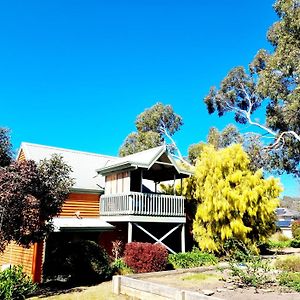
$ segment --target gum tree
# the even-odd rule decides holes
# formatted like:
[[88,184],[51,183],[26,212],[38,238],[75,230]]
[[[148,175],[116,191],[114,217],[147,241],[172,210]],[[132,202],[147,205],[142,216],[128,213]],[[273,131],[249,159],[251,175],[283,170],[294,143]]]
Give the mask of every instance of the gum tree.
[[[299,177],[300,173],[299,165],[300,159],[300,38],[300,0],[277,0],[274,7],[279,19],[269,30],[267,37],[274,50],[270,53],[263,49],[259,51],[247,70],[243,67],[237,67],[231,70],[221,83],[219,88],[212,87],[205,101],[209,113],[217,112],[219,116],[232,112],[237,122],[243,124],[247,123],[257,128],[264,145],[263,150],[269,154],[274,169],[285,171]],[[260,122],[253,117],[253,113],[262,107],[266,108],[265,113],[266,123]]]

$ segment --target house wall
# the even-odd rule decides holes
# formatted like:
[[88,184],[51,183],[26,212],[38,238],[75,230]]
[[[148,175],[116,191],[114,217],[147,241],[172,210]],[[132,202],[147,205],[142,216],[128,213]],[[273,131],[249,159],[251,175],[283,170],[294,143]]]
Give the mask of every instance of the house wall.
[[67,199],[63,205],[62,210],[59,216],[66,217],[74,217],[76,212],[80,212],[80,216],[83,217],[99,217],[99,200],[100,196],[99,194],[77,193],[70,193],[70,194]]
[[106,195],[111,194],[118,194],[128,192],[130,191],[130,172],[126,171],[124,172],[116,173],[109,175],[108,174],[105,178],[105,193]]
[[[44,247],[44,242],[36,243],[29,248],[24,248],[14,243],[10,243],[6,248],[4,252],[0,256],[0,270],[10,265],[22,265],[26,273],[32,277],[35,282],[40,282],[42,277],[42,270]],[[99,217],[99,194],[73,192],[69,195],[67,199],[63,205],[62,210],[59,216],[66,217],[74,217],[76,212],[80,212],[80,217]],[[26,159],[25,155],[23,150],[21,148],[18,158],[19,161],[22,161]]]
[[[36,243],[29,248],[24,248],[15,244],[16,243],[10,243],[6,248],[4,252],[0,257],[0,267],[4,268],[9,265],[22,265],[26,273],[31,276],[34,281],[39,282],[41,281],[42,268],[43,256],[43,244]],[[80,217],[99,217],[99,194],[77,193],[71,193],[68,198],[63,205],[62,210],[59,216],[66,217],[74,217],[75,212],[80,212]]]
[[24,248],[20,246],[13,242],[6,247],[4,253],[0,257],[1,271],[12,265],[22,265],[25,272],[36,282],[40,282],[41,280],[42,263],[43,257],[43,252],[44,242],[36,243],[28,248]]

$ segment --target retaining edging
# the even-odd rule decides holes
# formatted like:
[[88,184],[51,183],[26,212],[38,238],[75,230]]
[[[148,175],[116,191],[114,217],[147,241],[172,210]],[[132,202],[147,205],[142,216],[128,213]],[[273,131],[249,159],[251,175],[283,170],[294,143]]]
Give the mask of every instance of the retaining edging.
[[212,267],[202,267],[190,269],[183,269],[168,271],[145,273],[139,274],[135,274],[123,276],[119,275],[113,276],[113,293],[118,295],[123,294],[139,299],[146,300],[153,300],[154,295],[156,300],[223,300],[223,299],[211,296],[207,296],[198,292],[188,291],[190,290],[184,290],[164,285],[142,280],[145,278],[154,276],[158,277],[173,274],[181,274],[187,272],[203,272],[212,270],[216,269],[216,265]]

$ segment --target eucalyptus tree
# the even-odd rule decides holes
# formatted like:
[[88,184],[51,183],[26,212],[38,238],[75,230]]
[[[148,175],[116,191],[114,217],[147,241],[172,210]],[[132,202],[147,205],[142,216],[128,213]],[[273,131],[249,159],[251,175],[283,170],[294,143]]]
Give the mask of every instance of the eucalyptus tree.
[[[261,49],[250,64],[248,70],[241,66],[233,68],[222,81],[219,88],[212,87],[204,100],[209,113],[217,112],[220,117],[229,112],[233,113],[236,122],[243,124],[247,123],[257,128],[263,145],[263,150],[268,153],[273,168],[300,176],[300,159],[300,0],[277,0],[274,7],[279,19],[268,31],[267,37],[273,48],[272,52]],[[253,117],[254,111],[265,108],[266,123],[260,122]]]
[[119,156],[124,156],[155,147],[167,143],[170,151],[183,160],[183,157],[173,138],[173,136],[180,128],[183,124],[182,117],[175,113],[171,105],[165,105],[159,102],[147,109],[137,116],[135,123],[137,132],[129,133],[119,151]]

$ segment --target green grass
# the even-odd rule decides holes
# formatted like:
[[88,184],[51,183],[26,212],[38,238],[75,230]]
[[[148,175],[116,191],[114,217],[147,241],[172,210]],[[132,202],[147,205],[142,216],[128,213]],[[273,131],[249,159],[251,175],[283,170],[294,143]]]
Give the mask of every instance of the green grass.
[[125,300],[130,299],[123,295],[114,295],[112,292],[112,281],[107,281],[109,282],[104,282],[98,285],[89,287],[77,287],[66,291],[66,290],[62,291],[58,291],[50,296],[44,294],[34,297],[28,299],[35,300]]
[[199,273],[198,273],[194,273],[196,274],[193,274],[183,277],[182,280],[188,280],[201,281],[210,280],[221,279],[222,277],[220,275],[216,274]]

